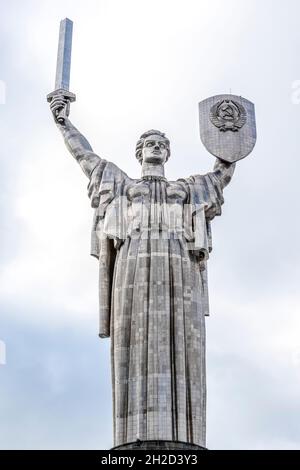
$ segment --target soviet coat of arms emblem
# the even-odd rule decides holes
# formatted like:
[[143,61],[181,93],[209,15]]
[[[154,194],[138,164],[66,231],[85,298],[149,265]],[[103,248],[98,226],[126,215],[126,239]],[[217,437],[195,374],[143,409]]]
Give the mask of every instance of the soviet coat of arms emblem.
[[236,132],[243,127],[247,120],[247,116],[245,108],[240,104],[232,100],[226,99],[227,100],[222,100],[217,103],[211,108],[210,117],[211,122],[223,132],[230,131]]

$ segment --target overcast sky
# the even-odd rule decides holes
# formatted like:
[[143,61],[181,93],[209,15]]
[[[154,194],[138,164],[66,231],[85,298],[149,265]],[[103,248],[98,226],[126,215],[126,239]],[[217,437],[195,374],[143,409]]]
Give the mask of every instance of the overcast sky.
[[98,339],[97,261],[89,255],[92,212],[86,190],[88,180],[67,151],[50,115],[46,97],[54,85],[59,20],[67,16],[74,21],[71,90],[77,94],[77,102],[72,105],[71,119],[91,143],[95,152],[115,163],[132,177],[139,177],[140,167],[134,156],[135,143],[141,133],[152,128],[163,130],[170,139],[172,155],[166,166],[166,177],[174,179],[212,170],[214,159],[204,148],[199,137],[198,102],[212,95],[231,92],[253,101],[256,106],[258,141],[252,154],[239,163],[233,181],[226,190],[222,216],[213,222],[213,250],[209,263],[210,317],[207,321],[208,429],[207,446],[212,449],[300,449],[300,334],[299,251],[300,93],[300,0],[150,0],[0,0],[0,129],[1,147],[0,236],[0,361],[6,344],[6,365],[0,365],[0,449],[96,449],[112,447],[112,424],[110,366],[110,340]]

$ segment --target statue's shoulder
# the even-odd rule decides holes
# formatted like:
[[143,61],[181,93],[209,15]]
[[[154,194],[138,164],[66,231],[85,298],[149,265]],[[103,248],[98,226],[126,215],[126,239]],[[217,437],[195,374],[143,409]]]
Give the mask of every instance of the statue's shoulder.
[[126,179],[130,180],[129,176],[114,163],[109,161],[106,162],[105,170],[104,170],[106,175],[109,176],[109,175],[116,180],[121,180]]
[[187,177],[181,178],[180,178],[176,181],[186,185],[201,184],[205,181],[206,175],[205,175],[195,174],[197,175],[192,175]]

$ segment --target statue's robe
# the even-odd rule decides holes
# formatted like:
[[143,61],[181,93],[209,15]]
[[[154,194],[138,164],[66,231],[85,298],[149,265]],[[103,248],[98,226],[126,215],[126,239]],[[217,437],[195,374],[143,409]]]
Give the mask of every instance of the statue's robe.
[[210,222],[216,215],[220,215],[223,201],[221,180],[215,172],[173,181],[152,177],[133,180],[112,163],[102,160],[92,173],[88,189],[95,212],[92,234],[92,254],[99,259],[99,283],[100,337],[111,337],[111,349],[114,423],[114,446],[137,440],[178,440],[205,446],[206,418],[205,329],[205,315],[209,315],[207,281],[207,259],[212,248]]

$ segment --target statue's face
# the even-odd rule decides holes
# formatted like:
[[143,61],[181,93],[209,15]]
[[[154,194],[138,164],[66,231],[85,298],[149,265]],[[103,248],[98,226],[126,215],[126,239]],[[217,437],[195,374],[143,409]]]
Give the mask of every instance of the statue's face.
[[165,138],[159,135],[154,134],[154,135],[149,136],[145,139],[142,151],[143,162],[160,164],[164,164],[166,162],[168,154],[168,147]]

